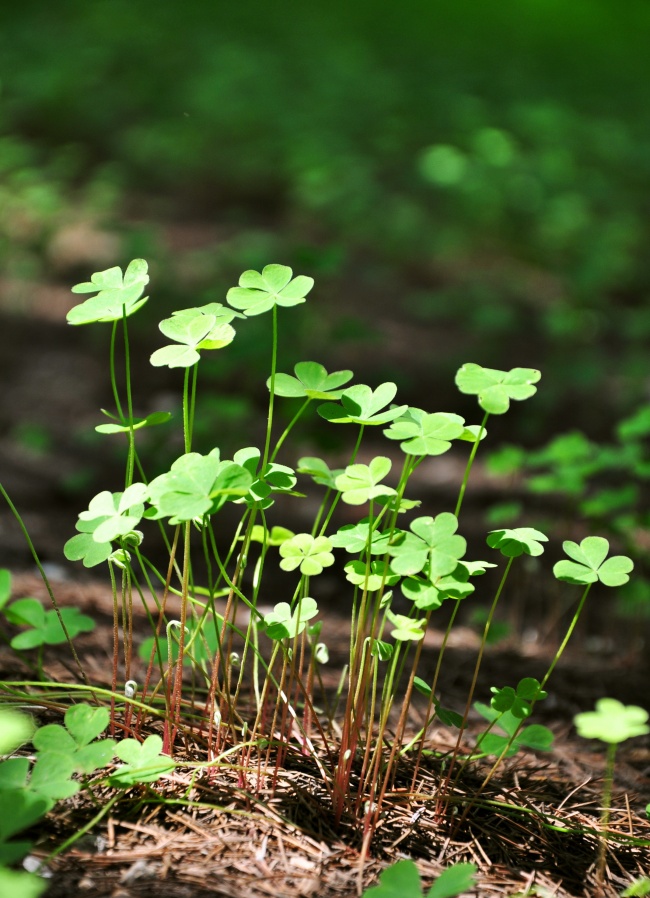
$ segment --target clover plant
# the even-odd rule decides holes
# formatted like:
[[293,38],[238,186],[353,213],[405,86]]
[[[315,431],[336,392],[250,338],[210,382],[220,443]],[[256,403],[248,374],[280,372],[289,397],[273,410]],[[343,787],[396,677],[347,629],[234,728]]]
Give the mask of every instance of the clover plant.
[[[106,566],[113,597],[112,672],[108,700],[93,707],[73,704],[59,724],[47,724],[32,736],[37,759],[12,758],[0,764],[0,794],[23,795],[18,829],[5,830],[4,842],[57,801],[76,793],[96,778],[119,794],[137,784],[151,784],[176,768],[179,741],[197,735],[205,766],[235,769],[242,789],[275,786],[293,739],[318,766],[331,799],[334,821],[360,819],[365,854],[403,757],[414,752],[413,792],[420,791],[420,767],[433,725],[449,726],[458,736],[435,801],[440,814],[449,800],[454,777],[475,757],[496,756],[492,770],[465,808],[465,816],[501,761],[519,750],[548,750],[553,738],[546,728],[529,721],[570,638],[592,585],[624,585],[634,565],[627,556],[609,555],[608,540],[594,536],[563,544],[568,557],[554,566],[557,579],[584,589],[566,634],[541,682],[527,676],[515,683],[484,688],[479,679],[484,649],[513,565],[543,554],[549,538],[533,526],[497,526],[486,537],[491,560],[468,558],[462,523],[463,502],[476,456],[487,435],[488,419],[535,395],[541,372],[524,367],[505,372],[466,362],[456,374],[459,391],[477,399],[477,423],[450,412],[415,408],[398,403],[396,383],[355,384],[352,370],[327,371],[318,361],[298,361],[290,375],[277,370],[281,317],[305,303],[314,280],[278,263],[244,272],[224,300],[175,312],[158,326],[168,342],[151,355],[152,366],[177,369],[182,402],[179,422],[163,410],[135,417],[128,321],[147,300],[148,267],[136,259],[125,270],[110,268],[73,289],[91,295],[67,315],[71,325],[109,324],[108,367],[114,405],[97,431],[125,448],[124,476],[90,499],[64,549],[67,558],[93,568]],[[218,444],[199,454],[194,447],[199,370],[207,353],[226,351],[248,319],[268,314],[270,320],[268,406],[261,446],[245,443],[228,458]],[[479,592],[482,574],[498,567],[501,575],[488,612],[464,709],[449,707],[439,689],[441,667],[460,606]],[[90,629],[92,622],[73,608],[46,610],[32,598],[9,602],[8,579],[0,574],[0,606],[10,622],[32,628],[12,638],[14,648],[36,647]],[[327,614],[321,576],[335,570],[350,592],[346,666],[334,702],[316,692],[330,651],[320,637]],[[456,500],[426,509],[413,493],[413,474],[425,460],[446,454],[454,446],[466,461]],[[290,438],[298,421],[310,412],[323,428],[345,424],[352,436],[350,453],[336,465],[312,455],[292,457]],[[178,454],[166,470],[150,470],[141,452],[141,430],[152,425],[170,429],[176,422],[181,435]],[[422,894],[416,867],[407,861],[385,872],[372,894]],[[442,604],[451,605],[432,679],[417,674],[424,647]],[[489,724],[459,768],[458,761],[475,692],[480,688],[491,702],[474,704]],[[435,882],[428,894],[437,898],[470,888],[472,869],[456,864]],[[415,694],[427,701],[424,722],[416,736],[406,734]],[[314,515],[295,533],[282,517],[291,502]],[[134,603],[142,604],[151,630],[139,643],[134,630]],[[283,570],[282,593],[270,589],[268,575]],[[276,402],[289,404],[282,430],[276,426]],[[168,557],[161,569],[152,559],[161,541]],[[162,733],[148,731],[153,714],[162,716]],[[374,428],[372,455],[363,442],[368,428]],[[134,680],[136,658],[144,660],[144,677]],[[168,604],[172,594],[179,602],[172,615]],[[386,455],[374,448],[386,436]]]

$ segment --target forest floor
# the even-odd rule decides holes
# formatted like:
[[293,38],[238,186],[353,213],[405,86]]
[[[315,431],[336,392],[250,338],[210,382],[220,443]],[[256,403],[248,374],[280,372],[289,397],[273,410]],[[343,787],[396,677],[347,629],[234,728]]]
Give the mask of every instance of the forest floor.
[[[553,895],[559,898],[618,895],[636,878],[650,873],[650,849],[630,844],[629,836],[650,841],[650,824],[643,809],[650,800],[650,737],[636,738],[618,749],[605,885],[601,891],[595,877],[604,754],[602,745],[578,738],[571,718],[605,695],[630,703],[647,696],[648,658],[642,655],[603,655],[575,648],[567,653],[549,683],[549,698],[536,709],[535,720],[552,728],[556,741],[550,753],[523,752],[505,762],[457,833],[454,829],[454,814],[436,814],[436,797],[441,781],[443,756],[453,749],[454,736],[443,728],[433,732],[430,747],[443,754],[424,765],[415,795],[411,791],[412,761],[405,761],[365,859],[360,858],[361,826],[352,816],[336,827],[318,766],[296,749],[289,754],[274,792],[268,784],[254,794],[241,790],[230,774],[194,782],[181,764],[171,777],[150,787],[146,804],[134,787],[101,822],[64,853],[47,864],[48,898],[66,898],[71,894],[91,898],[205,898],[209,896],[351,898],[375,880],[386,865],[405,856],[415,859],[426,883],[452,862],[473,861],[480,871],[475,896]],[[110,684],[112,596],[105,584],[66,579],[53,583],[59,603],[76,606],[96,619],[97,628],[74,641],[88,678],[95,685]],[[523,676],[542,676],[552,654],[544,645],[513,639],[487,649],[480,682],[513,683]],[[475,631],[462,626],[453,632],[440,689],[447,706],[463,708],[479,644]],[[30,836],[37,838],[33,856],[42,859],[94,817],[98,810],[86,797],[62,800]],[[331,648],[327,682],[334,683],[345,657],[348,621],[335,612],[326,616],[322,637]],[[46,649],[45,670],[59,684],[74,681],[66,646]],[[452,803],[458,808],[477,788],[489,767],[479,761],[456,783]],[[47,600],[42,581],[30,573],[13,577],[14,598],[31,595]],[[30,676],[5,648],[0,653],[1,679],[6,683]],[[422,675],[425,679],[435,664],[441,634],[426,635]],[[34,711],[42,723],[58,719],[54,708]],[[417,731],[423,710],[416,702],[409,727]],[[145,633],[146,616],[135,608],[136,633]],[[198,759],[196,746],[187,741],[178,754]],[[150,801],[155,792],[165,799]]]

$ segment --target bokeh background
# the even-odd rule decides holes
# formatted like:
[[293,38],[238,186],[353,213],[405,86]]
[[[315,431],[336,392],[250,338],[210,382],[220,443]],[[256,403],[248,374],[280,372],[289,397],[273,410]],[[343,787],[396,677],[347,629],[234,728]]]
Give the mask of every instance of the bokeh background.
[[[442,0],[379,4],[365,0],[272,4],[251,0],[239,3],[59,0],[55,5],[25,0],[3,13],[0,28],[0,360],[0,457],[2,477],[48,561],[60,561],[60,549],[94,490],[108,486],[101,468],[118,457],[115,444],[91,430],[110,401],[107,376],[108,330],[66,326],[71,286],[94,272],[142,256],[151,264],[151,301],[133,321],[137,412],[179,408],[179,377],[148,366],[148,354],[160,344],[155,324],[174,309],[222,300],[243,270],[279,261],[317,280],[309,302],[282,320],[280,371],[305,358],[354,369],[359,381],[397,381],[400,401],[476,417],[474,401],[456,394],[452,377],[466,360],[503,369],[522,364],[543,370],[539,394],[492,427],[493,446],[516,443],[526,450],[503,449],[492,468],[511,478],[530,465],[538,504],[532,524],[584,515],[643,563],[650,539],[646,499],[650,320],[650,103],[650,5],[642,0]],[[233,346],[202,363],[203,396],[197,447],[229,450],[255,442],[263,421],[269,354],[268,322],[259,319],[243,326]],[[1,562],[20,566],[30,560],[16,527],[3,512]],[[478,503],[488,525],[498,512],[516,521],[519,480],[506,509],[491,492]],[[161,470],[179,449],[162,427],[147,447]],[[320,437],[305,427],[304,444],[336,453],[338,435]],[[650,591],[636,590],[633,607],[650,606]]]

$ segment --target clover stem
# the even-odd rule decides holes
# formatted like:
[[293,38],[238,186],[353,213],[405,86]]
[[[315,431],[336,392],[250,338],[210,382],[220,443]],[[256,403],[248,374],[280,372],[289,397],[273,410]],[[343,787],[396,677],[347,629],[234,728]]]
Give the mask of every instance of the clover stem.
[[[343,493],[339,492],[334,499],[323,524],[320,530],[320,536],[324,535],[326,531],[334,511]],[[353,464],[355,460],[359,450],[365,428],[365,424],[361,424],[358,436],[351,457],[349,464]]]
[[439,805],[446,800],[453,770],[467,724],[472,701],[478,678],[479,671],[493,618],[500,597],[514,560],[514,555],[509,558],[494,598],[485,624],[473,675],[467,699],[466,705],[457,740],[442,789],[438,801]]
[[111,723],[110,730],[111,736],[115,736],[115,695],[117,688],[118,658],[119,650],[119,612],[117,592],[117,585],[113,563],[109,559],[108,564],[111,584],[113,611],[113,650],[112,661],[111,702],[110,719]]
[[606,833],[610,818],[613,781],[617,743],[613,742],[607,744],[606,762],[606,766],[603,784],[603,788],[601,822],[601,826],[604,831],[600,838],[596,872],[596,877],[598,884],[602,887],[605,869],[607,840]]
[[460,487],[458,498],[454,514],[458,518],[459,516],[471,470],[482,436],[485,430],[486,424],[490,413],[486,412],[481,423],[476,439],[474,442],[465,470],[463,480]]
[[115,347],[118,324],[118,322],[114,320],[111,334],[111,338],[109,360],[109,364],[111,387],[117,412],[121,422],[124,420],[117,384],[115,370]]
[[191,395],[188,416],[188,431],[189,447],[191,447],[193,436],[194,425],[196,405],[196,398],[198,378],[198,361],[192,368],[192,378]]
[[130,351],[126,310],[126,306],[123,306],[123,313],[122,317],[125,358],[125,381],[127,401],[127,409],[129,429],[128,436],[128,446],[127,465],[125,483],[125,487],[130,486],[133,481],[135,446],[135,440],[133,426],[133,416],[130,363]]
[[191,525],[188,521],[184,526],[184,541],[183,570],[179,640],[179,651],[171,705],[172,715],[172,720],[170,744],[170,754],[173,749],[176,731],[180,717],[184,654],[185,634],[187,614],[190,568],[190,545]]
[[90,688],[90,685],[64,621],[50,582],[46,574],[32,540],[22,518],[2,484],[0,482],[0,493],[8,505],[22,532],[34,561],[45,586],[76,665],[79,671],[81,679],[86,686]]
[[312,400],[308,397],[300,407],[279,438],[271,456],[270,457],[270,462],[274,461],[281,447],[289,434]]
[[272,337],[272,349],[271,372],[269,387],[270,392],[264,453],[261,468],[261,472],[263,476],[269,457],[273,418],[275,391],[275,381],[277,362],[278,334],[278,318],[277,305],[274,305],[272,311],[273,332]]
[[[501,762],[513,744],[524,724],[523,718],[515,731],[511,736],[482,782],[477,792],[473,796],[456,826],[455,831],[456,833],[466,818],[472,806],[480,796],[493,777]],[[561,656],[574,630],[591,587],[591,583],[586,586],[565,636],[552,661],[550,666],[540,683],[538,695],[542,692]],[[530,703],[529,712],[526,719],[530,717],[537,700],[533,699]]]
[[540,690],[543,690],[555,667],[564,651],[577,623],[589,592],[593,584],[589,583],[586,587],[582,595],[575,613],[563,640],[554,657],[548,670],[540,683]]

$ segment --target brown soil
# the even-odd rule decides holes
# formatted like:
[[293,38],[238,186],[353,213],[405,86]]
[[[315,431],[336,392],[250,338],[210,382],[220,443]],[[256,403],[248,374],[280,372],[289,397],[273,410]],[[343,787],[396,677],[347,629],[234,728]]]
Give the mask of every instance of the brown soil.
[[[549,754],[523,753],[505,763],[457,832],[453,826],[489,768],[478,763],[457,782],[447,814],[436,814],[436,795],[442,778],[440,760],[427,762],[415,794],[410,792],[412,762],[405,762],[378,826],[368,857],[362,861],[360,823],[352,816],[335,825],[323,781],[314,762],[295,749],[289,755],[274,792],[268,783],[257,792],[242,790],[232,774],[222,772],[193,782],[182,764],[169,779],[149,787],[132,788],[103,821],[47,866],[51,877],[47,898],[76,895],[92,898],[242,896],[249,898],[311,896],[330,898],[358,895],[391,861],[412,856],[427,886],[448,863],[473,860],[479,868],[478,884],[471,896],[555,895],[561,898],[618,894],[636,877],[650,874],[650,848],[633,845],[630,838],[650,840],[650,825],[643,810],[650,799],[650,737],[640,737],[622,745],[618,753],[610,840],[607,853],[607,883],[600,892],[595,877],[599,812],[604,755],[599,744],[577,738],[571,717],[605,695],[647,706],[648,663],[644,656],[612,655],[609,660],[575,649],[565,657],[550,682],[550,694],[534,717],[552,728],[557,742]],[[97,685],[109,682],[111,643],[111,596],[104,584],[63,581],[54,584],[60,604],[75,604],[98,621],[97,630],[74,641],[89,679]],[[549,662],[549,650],[532,642],[488,648],[476,697],[485,700],[489,684],[515,683],[522,676],[541,676]],[[36,839],[35,856],[42,858],[97,815],[97,807],[84,794],[59,804],[31,836]],[[463,708],[476,656],[477,638],[473,631],[459,627],[448,653],[441,690],[446,706]],[[323,637],[331,652],[328,682],[334,683],[345,652],[346,620],[335,613],[326,615]],[[74,674],[66,648],[49,648],[45,656],[46,671],[58,682],[71,682]],[[14,576],[14,596],[47,596],[39,578],[26,574]],[[10,652],[1,650],[0,663],[4,684],[28,676]],[[435,665],[440,638],[435,633],[427,637],[422,677]],[[432,745],[440,753],[453,749],[453,738],[443,728],[435,733]],[[419,725],[423,709],[416,703],[410,723],[414,730]],[[196,757],[196,747],[188,741],[178,751]],[[136,610],[136,627],[145,623],[144,612]],[[156,794],[165,795],[165,805],[156,802]]]

